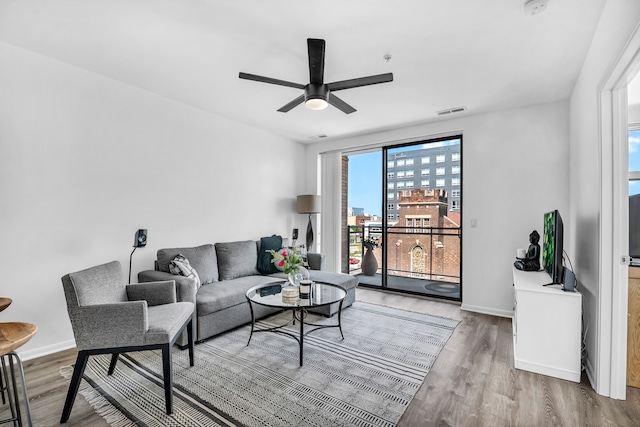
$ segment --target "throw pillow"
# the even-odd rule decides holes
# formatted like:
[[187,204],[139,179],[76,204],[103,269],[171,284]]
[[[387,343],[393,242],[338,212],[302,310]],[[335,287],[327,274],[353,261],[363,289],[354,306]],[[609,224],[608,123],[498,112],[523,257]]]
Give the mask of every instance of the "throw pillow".
[[179,275],[195,279],[196,281],[196,286],[199,287],[201,283],[200,279],[196,271],[190,264],[187,258],[182,254],[178,254],[169,264],[169,269],[172,274]]
[[273,250],[278,251],[282,246],[282,237],[278,235],[273,235],[269,237],[262,237],[260,240],[260,250],[258,256],[258,270],[261,274],[266,275],[276,273],[280,270],[272,262],[272,255],[266,250]]
[[220,280],[229,280],[241,277],[255,275],[259,274],[257,267],[257,241],[242,241],[219,243],[215,244]]

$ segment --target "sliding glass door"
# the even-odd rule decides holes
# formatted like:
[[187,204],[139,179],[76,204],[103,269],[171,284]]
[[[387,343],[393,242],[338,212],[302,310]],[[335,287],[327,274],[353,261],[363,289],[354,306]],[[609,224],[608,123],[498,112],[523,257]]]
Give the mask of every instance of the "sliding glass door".
[[[375,176],[382,176],[379,181],[380,203],[379,210],[366,209],[350,204],[349,229],[349,262],[351,274],[358,274],[361,285],[378,287],[461,301],[462,195],[462,136],[433,140],[384,148],[374,156],[368,152],[368,169],[372,175],[367,180],[366,188],[370,191],[375,185]],[[349,159],[349,203],[358,198],[350,196],[362,190],[362,178],[357,178],[361,167],[358,163],[366,159],[353,154]],[[379,159],[378,167],[374,162]]]
[[384,241],[383,262],[385,269],[383,284],[386,288],[406,291],[451,299],[460,300],[461,258],[461,229],[462,193],[461,170],[461,136],[442,140],[434,140],[387,148],[383,152],[384,161],[385,191]]

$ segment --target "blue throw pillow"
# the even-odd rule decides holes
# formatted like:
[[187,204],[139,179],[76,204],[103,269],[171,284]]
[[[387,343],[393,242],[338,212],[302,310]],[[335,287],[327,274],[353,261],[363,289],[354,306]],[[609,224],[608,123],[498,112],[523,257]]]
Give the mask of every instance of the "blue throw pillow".
[[266,275],[276,273],[279,271],[271,261],[273,256],[266,250],[273,250],[277,251],[282,248],[282,237],[278,235],[273,235],[269,237],[262,237],[260,240],[260,248],[258,256],[258,270],[261,274]]

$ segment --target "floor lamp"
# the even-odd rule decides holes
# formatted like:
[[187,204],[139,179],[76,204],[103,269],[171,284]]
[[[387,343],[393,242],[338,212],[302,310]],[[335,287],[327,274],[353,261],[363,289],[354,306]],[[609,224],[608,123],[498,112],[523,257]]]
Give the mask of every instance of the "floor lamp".
[[319,195],[298,195],[297,198],[297,212],[300,214],[308,214],[309,217],[306,234],[306,248],[309,252],[314,242],[314,236],[311,218],[311,214],[317,214],[321,212],[321,200]]

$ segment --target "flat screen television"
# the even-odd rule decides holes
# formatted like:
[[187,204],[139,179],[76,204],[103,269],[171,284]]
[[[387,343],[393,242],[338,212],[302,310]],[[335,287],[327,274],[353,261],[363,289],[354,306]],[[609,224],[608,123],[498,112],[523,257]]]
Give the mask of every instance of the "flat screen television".
[[543,268],[550,276],[553,284],[562,284],[564,272],[563,259],[563,223],[558,209],[544,214],[543,240],[542,261]]

